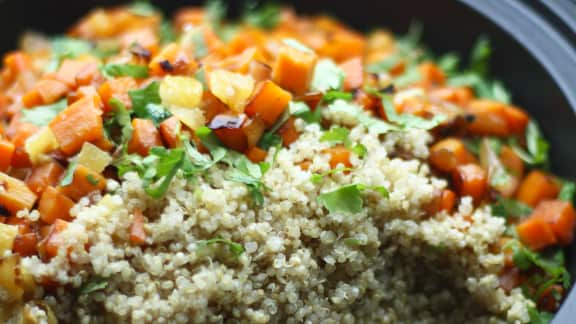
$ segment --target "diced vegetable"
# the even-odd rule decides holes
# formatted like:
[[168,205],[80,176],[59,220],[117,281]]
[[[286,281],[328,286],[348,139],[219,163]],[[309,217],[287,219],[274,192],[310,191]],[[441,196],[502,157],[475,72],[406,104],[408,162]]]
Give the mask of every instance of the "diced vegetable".
[[131,138],[128,144],[128,153],[136,153],[142,156],[147,156],[151,148],[157,146],[162,146],[162,142],[160,134],[152,121],[147,119],[140,119],[136,118],[132,120],[133,133]]
[[44,191],[39,201],[38,208],[42,221],[48,224],[52,224],[58,219],[69,221],[72,219],[70,215],[70,209],[74,206],[74,202],[69,198],[65,195],[53,187],[48,185]]
[[180,141],[179,137],[181,126],[179,119],[174,116],[163,121],[159,126],[159,130],[162,138],[165,144],[170,148],[174,148],[178,146]]
[[464,144],[461,140],[454,138],[446,138],[433,145],[430,150],[430,155],[429,159],[432,166],[441,171],[446,172],[452,172],[460,165],[476,162],[476,158],[469,152]]
[[530,120],[528,115],[525,112],[518,108],[513,106],[505,106],[503,110],[504,115],[507,122],[508,127],[511,133],[516,134],[524,134],[527,126]]
[[129,238],[131,243],[135,245],[141,245],[145,244],[147,235],[144,226],[144,217],[141,210],[135,209],[133,213],[133,217],[132,222],[130,227],[130,231]]
[[0,139],[0,172],[6,172],[10,168],[15,149],[15,145],[9,141],[8,140]]
[[28,154],[29,158],[33,165],[40,164],[49,160],[50,158],[45,154],[50,153],[58,148],[59,144],[52,130],[48,127],[43,127],[42,129],[27,139],[24,145],[25,152]]
[[28,233],[24,234],[20,234],[15,237],[13,244],[13,252],[23,257],[31,256],[35,254],[37,250],[37,245],[38,241],[36,233]]
[[166,76],[162,81],[159,88],[159,94],[162,100],[162,104],[168,107],[177,106],[175,107],[194,108],[198,107],[202,99],[203,87],[201,83],[195,79],[190,77],[176,76]]
[[28,92],[22,97],[22,101],[25,106],[29,108],[36,106],[50,104],[55,102],[66,94],[69,90],[68,85],[63,82],[56,80],[45,79],[38,81],[32,90]]
[[534,207],[540,202],[547,199],[555,199],[560,191],[560,188],[557,182],[550,176],[539,170],[533,170],[525,177],[521,183],[517,193],[517,199],[529,206]]
[[566,245],[570,244],[573,240],[574,236],[574,231],[576,224],[576,215],[572,203],[559,200],[547,200],[539,203],[532,213],[531,217],[538,218],[548,223],[555,235],[559,243]]
[[424,62],[418,66],[418,70],[420,74],[421,78],[421,82],[423,86],[428,88],[434,86],[441,86],[445,84],[446,79],[443,71],[435,64],[431,62]]
[[95,67],[97,72],[98,62],[93,59],[79,59],[75,60],[65,59],[62,63],[59,69],[56,74],[56,79],[63,82],[67,85],[72,88],[76,88],[78,84],[77,83],[77,78],[82,72],[87,70],[91,70]]
[[266,126],[265,124],[259,116],[252,119],[247,121],[243,126],[243,130],[246,137],[248,147],[253,147],[257,145],[265,132]]
[[5,303],[9,303],[21,301],[24,293],[24,289],[19,283],[20,276],[19,275],[20,257],[17,255],[13,255],[9,256],[0,258],[0,288],[3,292],[2,301]]
[[6,252],[12,250],[14,240],[18,233],[18,227],[13,225],[9,225],[0,223],[0,257],[5,255]]
[[225,104],[235,113],[242,113],[244,110],[246,105],[254,90],[255,84],[254,80],[249,76],[245,76],[238,73],[231,72],[224,70],[215,70],[210,73],[208,78],[210,91]]
[[101,139],[104,135],[103,131],[102,112],[94,105],[94,101],[89,98],[85,98],[78,101],[67,108],[58,115],[50,124],[50,128],[54,134],[60,146],[60,150],[65,154],[72,155],[79,151],[85,142],[95,141]]
[[61,236],[60,236],[62,232],[68,228],[69,223],[66,221],[60,219],[56,219],[54,223],[51,225],[49,234],[47,236],[40,244],[41,253],[43,254],[45,258],[50,259],[58,255],[60,247],[63,243]]
[[197,65],[194,60],[191,60],[183,49],[179,45],[172,43],[164,47],[152,60],[149,65],[150,74],[160,76],[168,74],[186,74],[191,73],[196,69]]
[[515,153],[513,149],[506,145],[501,147],[500,154],[500,159],[502,163],[511,174],[518,177],[522,177],[524,174],[524,170],[525,168],[523,160]]
[[[33,135],[38,131],[38,127],[32,124],[26,123],[20,123],[17,127],[14,135],[11,140],[15,147],[15,149],[12,158],[12,167],[21,168],[30,167],[32,164],[29,157],[27,152],[25,150],[25,143],[27,139]],[[10,129],[6,131],[9,133]]]
[[246,114],[251,117],[259,116],[268,128],[275,124],[278,119],[287,108],[292,98],[291,94],[281,88],[272,81],[264,81],[256,91],[255,95],[245,109]]
[[346,168],[352,167],[350,160],[351,153],[350,149],[349,149],[342,145],[338,145],[327,149],[323,152],[330,155],[330,159],[329,163],[332,169],[334,169],[341,165]]
[[129,95],[129,91],[139,88],[134,78],[128,77],[121,77],[106,81],[98,88],[98,92],[104,105],[104,111],[106,112],[111,111],[111,107],[109,103],[112,98],[117,99],[128,109],[132,109],[132,102]]
[[456,205],[456,195],[452,190],[448,189],[444,189],[441,194],[440,201],[440,210],[444,211],[448,213],[452,213]]
[[64,169],[57,161],[51,161],[34,168],[31,174],[26,178],[26,183],[31,190],[36,194],[40,194],[44,191],[46,187],[51,186],[55,186],[59,182],[61,177],[64,173]]
[[296,49],[291,46],[286,45],[281,47],[278,53],[272,69],[273,72],[272,77],[275,83],[296,95],[303,95],[309,90],[317,60],[316,54]]
[[109,153],[103,151],[95,145],[85,141],[76,159],[76,162],[81,165],[83,165],[95,172],[102,173],[107,166],[112,162],[112,158]]
[[361,88],[364,81],[363,61],[361,57],[356,57],[348,60],[340,64],[339,66],[344,72],[345,76],[343,85],[343,89],[346,91]]
[[519,224],[516,228],[516,230],[521,241],[525,244],[531,249],[536,251],[555,244],[557,243],[557,240],[552,229],[550,225],[540,218],[530,217]]
[[106,179],[100,174],[91,170],[87,167],[82,165],[77,165],[74,171],[73,179],[71,184],[60,187],[59,190],[65,195],[75,201],[77,201],[91,193],[104,191],[106,185]]
[[31,210],[37,198],[36,194],[33,193],[23,181],[9,176],[3,173],[0,173],[0,205],[13,214],[14,214],[23,209]]
[[298,131],[296,130],[295,123],[295,119],[294,117],[290,117],[278,130],[278,134],[282,139],[282,146],[287,147],[298,139],[299,135]]
[[201,127],[206,123],[206,119],[204,114],[202,110],[198,108],[189,108],[173,106],[169,109],[171,113],[178,118],[178,120],[192,130],[195,130]]
[[511,132],[507,120],[505,113],[505,107],[502,103],[486,100],[474,100],[469,105],[467,113],[471,115],[473,120],[468,124],[468,130],[472,135],[489,136],[499,136],[504,137],[510,135]]
[[264,150],[260,148],[253,146],[248,149],[245,153],[245,154],[250,161],[254,163],[259,163],[265,161],[266,158],[268,153]]
[[475,164],[464,164],[455,168],[453,175],[453,184],[460,197],[468,196],[472,197],[476,204],[480,202],[486,193],[487,187],[487,181],[488,181],[486,172],[479,166]]

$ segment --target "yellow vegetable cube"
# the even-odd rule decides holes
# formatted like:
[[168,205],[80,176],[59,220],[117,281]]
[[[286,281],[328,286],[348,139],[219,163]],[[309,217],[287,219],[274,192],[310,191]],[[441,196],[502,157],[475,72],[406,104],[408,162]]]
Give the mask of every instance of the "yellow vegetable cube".
[[25,143],[25,150],[28,154],[32,163],[36,165],[46,161],[46,160],[50,158],[46,156],[46,153],[49,153],[55,150],[59,147],[58,141],[52,131],[49,127],[44,127],[37,133],[28,138]]
[[175,76],[166,76],[160,85],[159,92],[162,102],[165,106],[170,107],[177,106],[175,107],[193,108],[197,107],[201,102],[203,93],[203,86],[199,81],[191,77]]
[[8,302],[16,302],[22,300],[24,289],[19,284],[18,272],[20,264],[20,257],[17,255],[11,255],[11,256],[0,258],[0,289],[5,293],[1,295],[0,304]]
[[18,233],[18,229],[17,226],[0,223],[0,257],[4,256],[5,252],[12,250],[13,243],[15,238]]
[[97,173],[101,173],[112,161],[110,154],[102,150],[96,146],[88,142],[84,143],[80,152],[77,159],[78,163]]
[[237,113],[242,113],[254,90],[255,82],[251,76],[247,76],[225,70],[215,70],[209,74],[209,86],[212,93],[215,96],[228,106],[232,110]]

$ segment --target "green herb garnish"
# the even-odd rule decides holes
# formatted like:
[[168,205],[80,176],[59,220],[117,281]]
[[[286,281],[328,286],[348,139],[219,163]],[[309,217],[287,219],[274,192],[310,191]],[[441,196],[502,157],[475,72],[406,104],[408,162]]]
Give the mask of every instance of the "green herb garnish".
[[34,124],[38,126],[45,126],[49,124],[59,113],[67,107],[67,99],[63,99],[53,104],[38,106],[33,108],[27,109],[21,109],[22,115],[21,121],[30,123]]
[[510,144],[515,153],[523,160],[530,165],[535,166],[542,166],[547,168],[549,163],[548,150],[549,152],[549,145],[542,135],[538,126],[535,121],[530,121],[526,130],[526,140],[527,152],[523,149],[512,139]]
[[319,61],[316,65],[312,82],[311,88],[316,91],[325,92],[332,90],[339,90],[342,88],[345,76],[344,71],[337,66],[332,60],[328,59],[324,59]]
[[233,241],[225,239],[218,237],[210,239],[199,241],[197,243],[199,248],[215,244],[223,244],[227,245],[231,252],[237,257],[243,254],[245,251],[244,247],[241,244],[233,242]]
[[137,78],[145,78],[149,76],[148,67],[144,65],[128,64],[107,64],[102,67],[102,70],[106,76],[111,77],[116,77],[127,76]]
[[389,194],[386,188],[379,186],[368,186],[361,184],[353,184],[344,186],[332,191],[320,194],[317,198],[318,202],[322,204],[331,214],[335,213],[356,214],[362,211],[363,205],[363,201],[361,196],[361,192],[368,189],[376,191],[386,198]]
[[78,161],[74,161],[70,162],[66,171],[60,182],[60,186],[67,186],[71,184],[73,182],[74,176],[75,171],[78,165]]
[[81,295],[85,295],[90,294],[94,292],[100,291],[105,289],[108,285],[109,284],[107,280],[102,278],[94,278],[82,285],[79,291],[80,296]]

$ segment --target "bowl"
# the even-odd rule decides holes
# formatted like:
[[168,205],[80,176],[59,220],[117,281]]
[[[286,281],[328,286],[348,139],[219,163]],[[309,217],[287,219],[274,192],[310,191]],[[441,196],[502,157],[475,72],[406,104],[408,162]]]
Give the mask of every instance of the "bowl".
[[[363,0],[347,1],[319,0],[313,1],[297,0],[288,2],[302,13],[331,13],[359,30],[367,31],[375,27],[385,27],[399,33],[405,32],[413,19],[419,20],[424,26],[423,42],[436,53],[457,52],[465,57],[478,36],[486,35],[490,38],[493,48],[491,71],[494,77],[503,81],[513,95],[513,102],[529,111],[540,124],[545,136],[551,143],[552,170],[561,177],[576,179],[576,150],[573,145],[576,141],[576,91],[571,90],[576,82],[576,4],[567,0],[538,2],[534,1],[509,0],[505,1],[497,0],[435,0],[373,1]],[[0,25],[2,29],[0,36],[0,55],[16,47],[18,36],[26,30],[38,30],[49,34],[60,33],[95,6],[116,5],[118,1],[100,0],[67,1],[63,0],[37,1],[0,0]],[[554,319],[553,324],[573,323],[576,316],[576,290],[572,288]],[[169,12],[180,6],[198,4],[202,1],[164,1],[154,1],[165,11]],[[576,278],[576,248],[570,246],[567,250],[568,268],[572,276]],[[239,9],[241,1],[229,1],[232,11]]]

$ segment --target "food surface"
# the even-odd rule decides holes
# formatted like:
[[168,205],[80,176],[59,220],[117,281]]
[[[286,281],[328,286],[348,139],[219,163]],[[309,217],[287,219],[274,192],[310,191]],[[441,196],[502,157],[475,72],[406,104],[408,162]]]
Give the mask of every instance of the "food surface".
[[415,24],[403,38],[380,29],[364,35],[327,16],[305,17],[278,6],[247,7],[240,19],[229,22],[222,2],[212,1],[203,8],[182,8],[170,19],[146,2],[93,11],[74,25],[65,36],[50,37],[35,33],[24,34],[19,50],[5,54],[0,76],[0,321],[10,323],[423,323],[546,323],[552,318],[570,284],[561,247],[572,244],[576,216],[572,205],[575,185],[550,173],[547,143],[530,115],[514,104],[503,84],[489,77],[490,43],[481,37],[466,63],[453,54],[436,57],[418,44],[421,29]]

